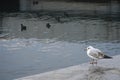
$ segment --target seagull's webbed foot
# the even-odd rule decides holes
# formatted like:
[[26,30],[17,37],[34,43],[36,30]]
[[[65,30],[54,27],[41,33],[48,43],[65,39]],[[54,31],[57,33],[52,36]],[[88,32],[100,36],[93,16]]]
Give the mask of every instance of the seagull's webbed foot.
[[93,65],[96,64],[97,66],[97,60],[91,59],[93,60],[89,63]]
[[94,62],[90,62],[90,64],[94,64]]

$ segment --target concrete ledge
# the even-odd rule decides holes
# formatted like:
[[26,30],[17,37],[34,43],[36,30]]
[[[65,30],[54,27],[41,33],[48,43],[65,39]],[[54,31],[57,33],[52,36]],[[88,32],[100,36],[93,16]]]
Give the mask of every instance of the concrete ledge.
[[98,65],[96,66],[92,66],[88,63],[83,64],[79,65],[66,68],[58,70],[48,72],[40,74],[32,75],[30,76],[17,79],[14,80],[120,80],[120,55],[116,56],[114,56],[113,59],[105,60],[100,60]]

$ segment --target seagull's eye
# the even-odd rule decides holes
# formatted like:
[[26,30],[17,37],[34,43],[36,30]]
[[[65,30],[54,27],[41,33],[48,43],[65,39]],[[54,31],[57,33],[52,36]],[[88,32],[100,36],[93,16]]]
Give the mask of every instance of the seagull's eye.
[[87,48],[88,51],[90,48]]

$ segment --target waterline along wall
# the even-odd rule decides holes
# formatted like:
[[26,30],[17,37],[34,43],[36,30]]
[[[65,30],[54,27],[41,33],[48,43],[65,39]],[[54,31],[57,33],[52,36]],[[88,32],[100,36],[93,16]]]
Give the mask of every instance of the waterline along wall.
[[38,1],[30,0],[20,0],[20,10],[23,11],[34,11],[49,10],[55,10],[53,11],[57,10],[55,11],[64,10],[89,10],[96,11],[100,11],[104,13],[106,12],[109,13],[109,12],[114,13],[119,11],[120,9],[120,5],[118,1],[112,1],[109,3],[92,3],[88,2],[90,3],[86,2],[77,2],[73,1],[75,2],[67,1],[62,1],[50,0],[52,1],[48,0],[43,1],[45,0],[36,0]]

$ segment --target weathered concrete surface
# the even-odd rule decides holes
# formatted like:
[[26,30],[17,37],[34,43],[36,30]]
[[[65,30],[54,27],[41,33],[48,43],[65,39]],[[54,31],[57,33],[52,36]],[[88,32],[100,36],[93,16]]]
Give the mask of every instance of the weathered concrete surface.
[[17,79],[14,80],[120,80],[120,62],[119,64],[120,59],[120,55],[116,56],[114,56],[113,59],[107,60],[100,60],[98,65],[92,66],[88,63],[83,64],[79,65],[66,68],[58,70],[48,72],[40,74],[32,75],[30,76]]

